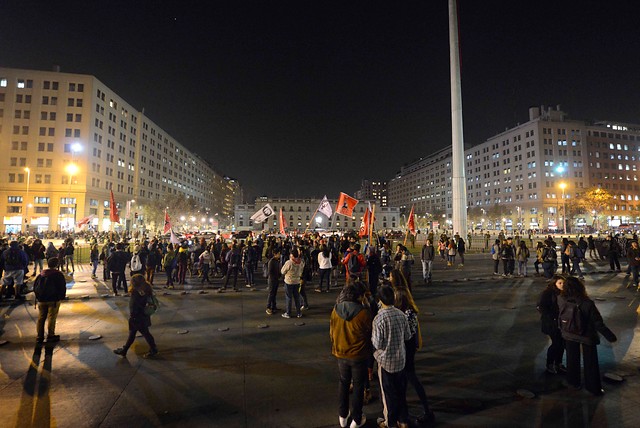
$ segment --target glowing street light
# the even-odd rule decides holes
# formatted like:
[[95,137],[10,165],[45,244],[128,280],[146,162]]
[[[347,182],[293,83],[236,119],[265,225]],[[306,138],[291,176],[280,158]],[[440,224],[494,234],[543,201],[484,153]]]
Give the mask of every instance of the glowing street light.
[[566,220],[566,207],[565,192],[565,188],[567,187],[566,183],[562,182],[558,184],[562,191],[563,209],[563,233],[565,234],[567,233]]

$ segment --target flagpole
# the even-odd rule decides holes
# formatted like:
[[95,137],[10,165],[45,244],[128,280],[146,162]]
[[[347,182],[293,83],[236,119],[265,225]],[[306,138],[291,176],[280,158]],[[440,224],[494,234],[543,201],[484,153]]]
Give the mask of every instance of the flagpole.
[[409,217],[407,220],[406,228],[407,230],[403,244],[403,246],[406,246],[406,242],[409,234],[410,232],[409,227],[409,223],[411,220],[411,215],[413,214],[414,206],[412,206],[412,208],[410,212]]
[[317,214],[319,207],[319,206],[317,207],[313,215],[311,217],[309,223],[306,228],[303,234],[303,236],[307,232],[309,228],[309,224],[314,220],[316,214]]
[[369,221],[369,237],[368,242],[370,246],[371,244],[371,240],[373,232],[374,219],[375,209],[375,203],[372,207],[371,215]]

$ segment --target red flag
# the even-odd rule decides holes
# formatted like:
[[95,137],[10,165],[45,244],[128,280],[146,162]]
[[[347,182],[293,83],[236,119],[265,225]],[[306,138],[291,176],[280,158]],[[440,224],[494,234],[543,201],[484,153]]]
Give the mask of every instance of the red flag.
[[110,190],[110,218],[111,222],[119,222],[120,218],[118,214],[118,210],[116,206],[114,195],[112,190]]
[[415,220],[414,210],[414,206],[413,205],[409,215],[407,224],[407,228],[410,232],[412,235],[416,235]]
[[353,210],[359,201],[353,198],[346,194],[341,192],[340,196],[335,212],[348,217],[352,217],[353,213]]
[[165,211],[164,225],[163,232],[165,234],[171,230],[171,227],[170,218],[166,210]]
[[359,235],[360,237],[364,237],[369,235],[370,221],[370,213],[369,208],[367,208],[363,216],[360,227]]
[[280,232],[281,234],[285,235],[284,217],[283,215],[282,208],[280,208],[279,213]]

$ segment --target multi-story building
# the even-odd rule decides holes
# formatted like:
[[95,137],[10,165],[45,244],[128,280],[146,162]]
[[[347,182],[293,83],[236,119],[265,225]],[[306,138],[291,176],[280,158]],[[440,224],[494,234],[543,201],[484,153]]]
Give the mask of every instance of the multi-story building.
[[[320,199],[305,199],[271,198],[264,196],[256,199],[255,204],[240,204],[235,207],[234,226],[240,230],[279,230],[278,220],[279,210],[282,209],[287,231],[303,231],[307,228],[311,230],[319,229],[326,230],[358,230],[369,201],[360,201],[355,208],[352,218],[334,214],[330,219],[316,211],[320,203]],[[376,201],[370,201],[373,208],[375,204],[375,217],[374,230],[396,230],[405,225],[400,223],[400,213],[398,208],[384,207],[379,206]],[[250,219],[253,214],[267,203],[271,205],[275,214],[264,223],[254,224]],[[338,200],[329,200],[334,212]]]
[[378,180],[366,180],[362,180],[360,189],[355,192],[354,193],[355,198],[361,200],[376,200],[379,206],[384,207],[388,207],[387,192],[387,182]]
[[[609,218],[612,225],[638,223],[640,190],[637,175],[637,162],[640,155],[640,126],[610,122],[589,122],[569,119],[559,106],[555,109],[535,106],[529,110],[529,120],[490,138],[486,141],[465,150],[465,158],[468,207],[481,210],[483,218],[478,221],[477,227],[508,228],[513,227],[555,229],[563,229],[565,207],[589,187],[600,187],[612,193],[615,199],[614,215]],[[451,148],[446,148],[403,167],[389,183],[389,203],[406,211],[415,205],[416,214],[438,219],[451,217]],[[592,220],[589,212],[568,218],[580,226]]]
[[91,224],[99,230],[110,230],[109,210],[110,190],[121,208],[133,205],[134,211],[139,206],[161,200],[169,194],[181,194],[193,199],[195,204],[214,212],[222,212],[226,192],[223,181],[208,162],[189,150],[151,120],[142,111],[138,111],[93,75],[0,68],[0,149],[6,153],[0,176],[0,211],[4,213],[4,232],[13,232],[30,227],[39,231],[68,229],[73,227],[76,220],[93,215]]

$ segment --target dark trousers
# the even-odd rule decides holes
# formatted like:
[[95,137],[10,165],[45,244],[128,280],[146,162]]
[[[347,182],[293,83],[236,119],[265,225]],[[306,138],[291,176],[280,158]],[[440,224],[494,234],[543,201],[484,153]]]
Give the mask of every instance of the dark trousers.
[[425,415],[429,413],[430,409],[427,396],[423,386],[417,376],[415,369],[415,356],[417,349],[416,337],[414,335],[410,340],[405,342],[406,353],[405,372],[408,384],[411,384],[415,390],[423,407]]
[[559,329],[555,329],[549,336],[551,340],[551,344],[547,351],[547,358],[546,362],[548,366],[552,364],[557,365],[561,365],[563,357],[565,348],[565,342],[563,338]]
[[183,285],[181,284],[185,284],[186,279],[187,267],[187,263],[185,262],[183,263],[178,263],[178,284]]
[[278,292],[279,281],[275,281],[269,280],[269,293],[268,297],[267,308],[270,309],[275,310],[277,307],[276,302],[277,290]]
[[127,341],[123,347],[126,352],[130,347],[133,343],[136,337],[136,333],[139,331],[143,336],[149,345],[152,350],[157,350],[154,338],[149,331],[148,326],[143,322],[139,322],[129,319],[129,335]]
[[331,289],[330,288],[330,274],[331,270],[330,268],[328,269],[319,269],[319,282],[318,289],[322,290],[323,287],[322,287],[325,280],[326,278],[327,286],[327,290]]
[[500,259],[494,259],[494,273],[498,274],[499,270]]
[[206,279],[207,283],[211,283],[209,276],[210,266],[209,264],[205,263],[204,262],[201,266],[202,270],[202,278],[201,282],[204,283]]
[[237,281],[239,270],[240,269],[236,266],[233,267],[229,266],[227,270],[227,272],[224,283],[223,288],[227,288],[230,278],[233,274],[233,285],[234,291],[237,287]]
[[513,259],[503,259],[503,271],[505,275],[513,275],[515,267],[515,260]]
[[117,290],[119,286],[123,287],[125,294],[127,290],[126,276],[124,272],[111,272],[112,282],[112,287],[114,294],[117,294]]
[[562,273],[569,273],[571,269],[569,256],[565,255],[567,254],[562,253],[561,256],[562,269]]
[[358,361],[343,359],[338,359],[339,379],[339,416],[346,418],[349,412],[349,390],[352,379],[353,381],[353,399],[351,409],[351,415],[354,421],[360,422],[362,418],[362,413],[365,384],[368,372],[366,360]]
[[390,373],[385,370],[379,364],[378,370],[384,407],[383,414],[387,422],[387,427],[397,427],[397,422],[408,423],[408,412],[406,400],[406,388],[407,380],[404,370],[394,373]]
[[621,270],[621,266],[620,264],[618,255],[615,253],[609,253],[608,257],[609,259],[610,269],[613,270],[617,269],[619,271]]
[[581,348],[584,369],[585,389],[592,393],[597,393],[602,389],[597,352],[597,345],[591,345],[583,344],[573,341],[567,340],[565,341],[567,361],[567,380],[569,384],[576,387],[580,386],[581,382],[580,369],[580,362]]

